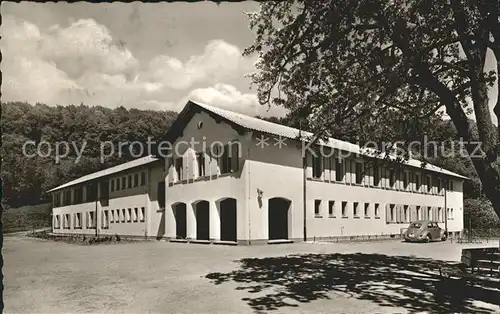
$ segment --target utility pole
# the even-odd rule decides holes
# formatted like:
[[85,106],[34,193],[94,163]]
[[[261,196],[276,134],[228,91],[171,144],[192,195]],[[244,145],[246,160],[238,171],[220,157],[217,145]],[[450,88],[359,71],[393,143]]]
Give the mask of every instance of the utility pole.
[[[306,242],[307,240],[307,200],[306,196],[307,192],[306,190],[307,174],[307,155],[303,149],[301,145],[300,150],[301,148],[301,154],[304,153],[302,157],[303,167],[303,241]],[[302,138],[301,123],[299,123],[299,139],[302,146],[303,144],[304,146],[304,142]]]
[[444,189],[444,199],[445,217],[445,228],[446,236],[448,236],[448,227],[447,229],[448,223],[448,216],[447,199],[447,192],[448,188],[449,180],[446,180],[446,183]]

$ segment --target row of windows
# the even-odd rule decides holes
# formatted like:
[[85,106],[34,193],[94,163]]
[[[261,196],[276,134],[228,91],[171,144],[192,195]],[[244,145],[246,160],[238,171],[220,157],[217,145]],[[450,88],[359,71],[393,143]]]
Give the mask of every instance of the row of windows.
[[[217,175],[233,173],[239,171],[240,156],[239,155],[239,142],[234,142],[221,146],[213,146],[213,154],[204,152],[197,152],[196,157],[192,163],[186,165],[184,157],[171,158],[170,163],[173,167],[174,173],[173,181],[181,181],[189,179],[193,179],[213,175]],[[215,165],[217,169],[211,169],[211,165]]]
[[[328,216],[335,219],[338,208],[336,207],[340,205],[340,216],[345,218],[349,216],[348,209],[349,204],[347,201],[337,202],[332,200],[328,200]],[[371,217],[373,212],[373,216],[376,218],[380,218],[380,204],[378,203],[372,204],[368,203],[364,203],[364,217]],[[316,217],[323,217],[323,200],[315,200],[314,207],[314,213]],[[359,217],[360,211],[360,202],[353,202],[353,217]]]
[[126,208],[111,210],[107,210],[103,211],[104,216],[103,223],[103,227],[108,227],[110,223],[116,223],[116,224],[120,223],[145,222],[145,208],[143,207],[140,208],[136,207],[134,208]]
[[[105,229],[109,228],[110,223],[118,223],[145,222],[145,207],[140,208],[136,207],[135,208],[108,210],[103,210],[102,213],[101,228]],[[69,213],[65,214],[54,215],[54,229],[59,229],[61,228],[66,229],[82,229],[84,224],[83,217],[83,213],[74,213],[72,214]],[[86,229],[95,229],[97,224],[94,211],[84,213],[86,214]]]
[[131,188],[139,186],[144,186],[146,183],[146,172],[142,172],[114,179],[101,181],[99,186],[97,182],[92,182],[85,184],[86,197],[84,197],[83,189],[83,185],[80,185],[53,193],[53,201],[54,207],[65,206],[79,204],[86,202],[90,202],[97,201],[98,197],[98,185],[100,190],[100,200],[107,200],[109,197],[109,192],[117,191],[121,189]]
[[[453,208],[447,208],[447,217],[442,207],[420,206],[415,206],[395,204],[386,204],[386,223],[406,223],[417,220],[434,220],[440,222],[444,222],[446,217],[449,219],[454,219],[454,212]],[[381,205],[378,203],[368,203],[352,202],[352,217],[357,218],[362,217],[369,218],[373,217],[379,220]],[[338,206],[340,206],[340,217],[344,218],[348,218],[350,213],[349,209],[350,203],[346,201],[337,202],[333,200],[329,200],[327,204],[328,213],[328,217],[335,218],[337,214]],[[314,211],[315,217],[319,218],[323,217],[324,209],[323,200],[316,199],[314,203]]]
[[411,171],[391,169],[374,164],[368,165],[362,162],[331,157],[312,156],[312,178],[325,181],[334,181],[369,186],[387,188],[412,192],[416,192],[434,194],[440,195],[444,193],[443,188],[446,186],[447,191],[453,191],[453,181],[441,179],[434,175],[428,175]]
[[[84,222],[83,217],[83,213],[74,213],[72,214],[69,213],[65,214],[54,215],[54,221],[53,223],[54,229],[61,229],[59,228],[68,229],[82,229]],[[86,229],[95,229],[96,226],[95,211],[85,212],[86,217],[85,222],[86,220]]]
[[132,174],[118,178],[110,180],[110,192],[122,190],[129,188],[134,188],[140,186],[144,186],[146,183],[146,173],[144,172]]

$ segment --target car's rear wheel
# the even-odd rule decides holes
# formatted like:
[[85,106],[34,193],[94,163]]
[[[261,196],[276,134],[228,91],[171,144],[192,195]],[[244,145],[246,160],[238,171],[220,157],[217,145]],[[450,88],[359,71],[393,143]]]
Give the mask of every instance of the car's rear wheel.
[[432,238],[430,234],[428,234],[425,238],[425,243],[431,242]]
[[447,239],[447,235],[445,232],[441,238],[441,241],[446,241]]

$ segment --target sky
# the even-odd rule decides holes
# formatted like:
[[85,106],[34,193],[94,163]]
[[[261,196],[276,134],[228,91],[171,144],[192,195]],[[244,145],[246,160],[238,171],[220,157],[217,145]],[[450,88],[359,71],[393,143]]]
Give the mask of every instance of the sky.
[[[251,115],[282,116],[287,112],[283,108],[262,106],[257,103],[256,86],[251,87],[250,79],[244,76],[254,70],[255,57],[242,57],[242,50],[252,44],[255,34],[250,29],[245,12],[257,11],[259,3],[248,1],[235,3],[223,3],[218,6],[212,2],[182,3],[106,3],[96,4],[80,2],[71,4],[65,3],[1,2],[2,20],[0,48],[3,56],[1,67],[3,74],[2,95],[3,101],[26,101],[30,103],[42,102],[50,105],[81,104],[133,108],[171,110],[179,111],[190,99]],[[494,69],[495,62],[492,53],[487,60],[486,70]],[[492,90],[490,106],[492,107],[498,91]],[[497,118],[492,114],[495,124]]]
[[130,108],[172,110],[179,111],[190,99],[252,115],[281,116],[286,112],[283,108],[270,108],[258,104],[255,85],[251,88],[250,79],[244,76],[254,70],[255,57],[243,57],[241,52],[253,42],[254,32],[250,30],[245,12],[257,11],[259,5],[254,2],[225,3],[218,6],[211,2],[189,3],[104,3],[100,4],[80,3],[40,3],[24,2],[20,3],[2,2],[2,20],[0,48],[4,59],[1,65],[3,73],[2,96],[4,101],[26,101],[33,104],[37,102],[53,105],[77,104],[100,105],[111,108],[122,106]]

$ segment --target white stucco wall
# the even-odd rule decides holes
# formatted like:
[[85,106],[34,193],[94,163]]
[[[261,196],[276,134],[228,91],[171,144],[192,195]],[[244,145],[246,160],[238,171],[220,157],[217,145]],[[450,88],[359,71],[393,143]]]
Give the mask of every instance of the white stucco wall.
[[[97,205],[97,221],[96,226],[98,235],[108,235],[141,236],[156,237],[159,231],[162,220],[162,214],[158,209],[158,205],[156,193],[156,187],[157,181],[163,180],[163,164],[160,162],[152,165],[132,169],[115,174],[107,178],[111,181],[118,178],[127,177],[130,175],[134,178],[134,174],[138,174],[140,180],[140,172],[145,172],[146,176],[145,181],[145,185],[128,188],[111,191],[111,183],[109,193],[109,200],[107,206],[99,201],[58,207],[53,207],[53,216],[58,215],[71,214],[71,225],[70,229],[63,229],[61,219],[61,228],[53,229],[54,233],[65,234],[81,234],[96,235],[96,228],[87,228],[87,213],[91,212],[95,214]],[[136,207],[138,213],[144,208],[145,221],[141,222],[140,219],[123,222],[121,218],[117,223],[115,214],[117,209],[121,213],[124,208],[127,212],[129,207],[134,214]],[[82,213],[82,228],[75,228],[74,220],[75,213]],[[103,224],[103,215],[104,211],[108,211],[109,219],[109,223],[106,228]],[[84,200],[86,196],[85,185],[84,187]],[[111,211],[113,211],[113,219],[111,219]]]
[[[137,168],[114,175],[110,179],[147,171],[147,185],[110,192],[109,205],[97,211],[145,207],[145,222],[119,223],[110,223],[108,229],[102,229],[100,213],[97,224],[99,234],[118,234],[172,239],[176,238],[176,225],[173,207],[180,203],[186,203],[187,239],[196,239],[196,228],[195,205],[201,201],[209,201],[209,240],[221,240],[220,201],[230,197],[236,200],[237,241],[266,242],[269,238],[269,199],[282,198],[291,201],[288,216],[288,239],[302,240],[304,235],[304,176],[301,144],[289,138],[283,142],[287,145],[281,147],[274,137],[266,135],[268,145],[260,146],[257,140],[261,135],[250,131],[240,134],[222,119],[218,122],[205,112],[199,112],[188,122],[181,135],[173,144],[175,158],[182,157],[184,180],[177,180],[176,169],[169,158],[152,166]],[[320,179],[312,179],[312,159],[308,158],[306,189],[306,223],[308,239],[331,237],[400,234],[401,230],[408,226],[409,221],[387,222],[387,204],[407,206],[412,221],[416,219],[416,206],[421,206],[422,216],[425,220],[426,206],[445,209],[444,190],[439,193],[435,187],[432,193],[424,193],[426,181],[422,176],[420,191],[416,191],[414,180],[404,192],[402,181],[396,181],[395,188],[389,187],[389,179],[381,174],[380,187],[373,187],[373,173],[367,173],[361,185],[355,184],[354,168],[349,166],[351,159],[346,160],[344,181],[335,182],[335,171],[326,167]],[[239,170],[228,174],[221,174],[221,166],[216,159],[205,156],[205,176],[199,178],[196,153],[202,151],[208,152],[214,143],[227,143],[231,141],[240,142]],[[448,231],[455,232],[463,230],[463,193],[462,181],[455,178],[453,191],[447,191],[447,208],[453,208],[453,216],[447,220]],[[95,203],[81,204],[54,208],[54,214],[83,212],[82,229],[54,229],[55,233],[74,233],[95,234],[95,229],[86,229],[85,212],[95,210]],[[166,180],[165,189],[166,200],[164,211],[158,202],[157,187],[162,180]],[[359,203],[359,218],[353,215],[353,202]],[[333,216],[328,214],[329,201],[335,201]],[[342,218],[341,211],[342,202],[347,202],[347,214]],[[319,216],[315,214],[315,200],[321,200]],[[379,203],[379,215],[375,216],[374,205]],[[369,214],[365,218],[364,211],[365,202],[368,206]],[[407,171],[418,173],[419,169],[405,167]],[[439,226],[445,228],[445,223],[440,221]],[[195,143],[192,147],[187,143]]]
[[[246,189],[247,169],[248,165],[244,162],[248,149],[248,137],[238,133],[226,123],[218,123],[206,113],[202,112],[195,115],[186,126],[182,135],[172,144],[174,148],[174,158],[183,157],[183,172],[187,175],[188,181],[175,182],[175,167],[166,160],[167,173],[166,182],[171,183],[166,186],[166,211],[165,215],[166,234],[167,238],[175,238],[176,230],[173,206],[179,203],[185,203],[187,214],[187,237],[191,239],[196,238],[196,223],[194,209],[195,203],[204,200],[209,202],[210,209],[210,239],[220,240],[220,222],[219,213],[216,202],[220,201],[226,198],[233,198],[237,200],[237,239],[248,239],[247,222],[245,215],[247,195]],[[206,177],[196,179],[197,167],[195,160],[195,152],[208,151],[214,142],[226,144],[231,141],[238,141],[241,146],[240,152],[242,156],[239,163],[239,171],[231,174],[220,174],[220,166],[215,159],[211,159],[206,155],[205,164]],[[192,140],[199,143],[189,147],[186,143]],[[198,122],[203,124],[202,128],[198,129]]]
[[[176,178],[174,166],[167,160],[165,164],[168,169],[167,184],[166,236],[173,239],[177,235],[172,205],[185,202],[187,211],[187,238],[196,238],[195,203],[201,200],[210,201],[210,239],[218,240],[220,236],[220,218],[217,210],[216,201],[229,197],[237,199],[237,237],[239,241],[265,241],[269,239],[268,225],[269,217],[268,208],[269,200],[273,198],[283,198],[291,201],[288,218],[288,239],[300,240],[303,238],[303,176],[301,144],[290,139],[285,140],[286,146],[279,147],[275,139],[267,135],[269,145],[259,146],[257,139],[262,135],[249,132],[241,136],[225,122],[218,123],[207,114],[202,112],[195,115],[187,125],[182,135],[173,146],[180,141],[188,142],[192,139],[197,142],[203,141],[206,148],[216,141],[225,143],[235,140],[239,140],[242,146],[239,172],[229,175],[218,176],[219,167],[214,160],[206,163],[207,176],[203,178],[196,178],[197,168],[195,154],[201,150],[199,146],[190,149],[187,145],[181,146],[176,157],[183,156],[183,170],[187,175],[188,180],[174,182]],[[389,179],[381,175],[380,188],[368,187],[369,183],[373,185],[373,173],[365,174],[363,185],[356,185],[354,179],[354,168],[348,167],[346,161],[344,183],[323,182],[335,180],[335,172],[326,170],[320,180],[310,179],[306,180],[307,210],[307,239],[328,237],[400,234],[403,228],[407,228],[409,221],[387,222],[387,203],[407,207],[409,218],[416,219],[416,206],[421,206],[422,219],[426,218],[427,206],[433,207],[437,213],[439,206],[444,216],[444,190],[439,194],[436,187],[431,194],[415,192],[415,182],[409,180],[408,188],[404,192],[402,180],[396,180],[395,189],[389,189]],[[454,219],[448,218],[448,230],[454,232],[463,230],[463,208],[462,181],[454,179],[454,190],[447,193],[447,206],[454,210]],[[335,218],[328,215],[328,201],[335,201]],[[315,200],[321,200],[321,217],[317,217],[314,212]],[[342,201],[347,203],[348,208],[346,218],[340,215]],[[359,202],[359,217],[353,217],[353,202]],[[306,171],[308,178],[313,176],[310,157]],[[368,203],[369,215],[364,217],[364,203]],[[374,209],[375,204],[379,204],[379,216],[375,218]],[[421,191],[426,191],[424,175],[421,179]],[[417,172],[421,170],[414,168],[405,167],[406,171]],[[196,128],[199,122],[203,123],[202,129]],[[440,221],[439,225],[444,228],[446,223]]]

